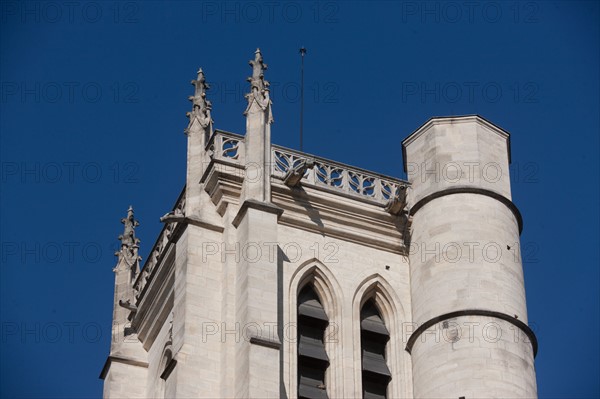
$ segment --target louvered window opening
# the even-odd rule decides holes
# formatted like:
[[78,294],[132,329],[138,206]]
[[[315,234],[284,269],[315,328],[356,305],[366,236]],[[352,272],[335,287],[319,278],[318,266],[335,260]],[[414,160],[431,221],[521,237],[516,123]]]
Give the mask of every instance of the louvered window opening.
[[362,364],[362,375],[363,397],[366,398],[380,399],[387,398],[387,388],[391,378],[391,374],[386,362],[386,345],[390,338],[389,332],[385,325],[373,300],[369,300],[363,307],[361,311],[361,342]]
[[329,323],[328,318],[320,301],[312,286],[309,285],[302,289],[298,297],[298,397],[310,399],[324,399],[328,398],[325,383],[325,374],[329,364],[329,359],[325,350],[324,338],[325,334],[325,330]]

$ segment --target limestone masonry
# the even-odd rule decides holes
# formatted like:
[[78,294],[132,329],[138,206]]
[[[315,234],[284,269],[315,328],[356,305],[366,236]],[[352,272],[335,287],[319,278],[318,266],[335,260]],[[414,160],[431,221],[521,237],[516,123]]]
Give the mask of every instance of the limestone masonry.
[[534,357],[538,348],[535,335],[528,325],[520,247],[521,215],[511,199],[509,133],[479,116],[432,117],[402,142],[403,162],[408,182],[271,144],[272,108],[262,55],[258,49],[253,60],[246,112],[246,132],[243,136],[214,129],[204,73],[198,70],[186,134],[188,138],[186,185],[171,211],[160,219],[165,224],[142,269],[133,208],[128,209],[116,266],[112,338],[109,356],[101,372],[105,398],[462,398],[520,398],[537,396]]

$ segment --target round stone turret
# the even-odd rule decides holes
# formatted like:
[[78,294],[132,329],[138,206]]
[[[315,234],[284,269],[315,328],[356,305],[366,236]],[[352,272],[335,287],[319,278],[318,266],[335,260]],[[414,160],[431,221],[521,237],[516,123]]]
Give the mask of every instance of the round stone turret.
[[479,116],[433,118],[403,141],[405,167],[411,186],[408,200],[411,216],[410,257],[412,312],[415,328],[406,348],[412,354],[414,390],[415,397],[463,397],[467,398],[506,397],[536,397],[536,384],[533,360],[537,345],[534,334],[528,326],[519,238],[522,223],[520,213],[511,201],[509,170],[510,156],[509,134]]

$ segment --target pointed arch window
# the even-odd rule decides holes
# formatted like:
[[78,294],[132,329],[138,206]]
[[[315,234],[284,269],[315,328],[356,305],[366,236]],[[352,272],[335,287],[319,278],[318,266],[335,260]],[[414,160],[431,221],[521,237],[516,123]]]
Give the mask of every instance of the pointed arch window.
[[390,337],[388,330],[373,299],[369,299],[363,306],[361,310],[361,348],[362,378],[363,398],[387,398],[387,388],[391,378],[391,374],[386,361],[386,347]]
[[298,296],[298,324],[298,398],[324,399],[328,398],[325,383],[325,375],[330,362],[326,352],[324,343],[325,331],[329,323],[327,315],[313,287],[309,284],[303,288]]

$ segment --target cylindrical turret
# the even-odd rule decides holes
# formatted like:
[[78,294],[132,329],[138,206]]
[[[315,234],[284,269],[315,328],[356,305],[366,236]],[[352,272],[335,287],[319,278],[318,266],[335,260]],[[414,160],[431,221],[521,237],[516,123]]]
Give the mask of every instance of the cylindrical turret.
[[532,331],[528,326],[519,240],[521,216],[511,201],[509,172],[510,150],[508,133],[478,116],[461,117],[433,118],[403,141],[405,168],[411,185],[409,204],[411,217],[410,258],[412,313],[416,329],[406,345],[412,356],[414,391],[415,397],[483,398],[488,397],[536,397],[534,357],[537,345]]

